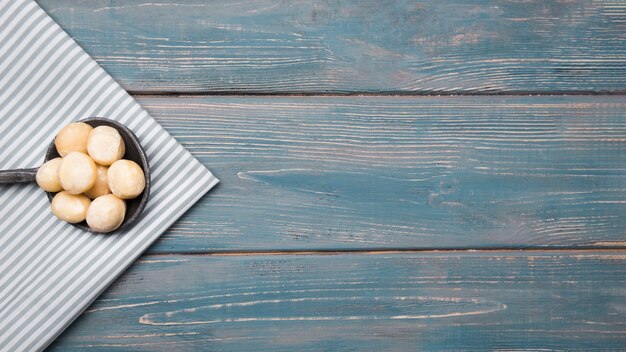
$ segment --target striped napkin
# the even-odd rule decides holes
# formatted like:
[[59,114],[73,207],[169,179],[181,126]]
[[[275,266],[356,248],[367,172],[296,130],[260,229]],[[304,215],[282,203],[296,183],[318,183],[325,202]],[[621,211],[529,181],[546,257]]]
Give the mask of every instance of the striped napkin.
[[219,181],[179,144],[32,0],[0,0],[0,169],[36,167],[42,163],[47,146],[62,126],[82,118],[97,116],[118,120],[133,130],[146,150],[152,173],[152,186],[150,200],[138,223],[122,233],[99,235],[84,232],[55,218],[50,212],[47,197],[34,184],[0,186],[0,351],[26,351],[41,350],[51,342],[108,286],[181,215]]

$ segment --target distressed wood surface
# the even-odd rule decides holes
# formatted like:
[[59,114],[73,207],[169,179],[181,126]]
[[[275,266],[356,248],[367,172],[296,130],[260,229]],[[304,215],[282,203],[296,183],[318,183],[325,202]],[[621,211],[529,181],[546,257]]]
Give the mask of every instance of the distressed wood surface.
[[413,350],[523,350],[527,351],[578,350],[622,350],[626,344],[626,254],[622,252],[484,252],[318,256],[146,256],[136,264],[59,338],[49,351],[207,351],[211,350],[242,351],[345,351],[368,350],[384,351]]
[[141,102],[167,130],[223,181],[174,225],[151,250],[155,252],[234,250],[429,248],[624,246],[626,227],[626,119],[626,100],[622,97],[536,97],[236,97],[140,98]]
[[[626,250],[595,250],[599,247],[626,248],[626,153],[626,101],[623,96],[465,97],[141,97],[141,102],[167,129],[223,182],[181,219],[162,238],[50,347],[50,351],[183,351],[214,350],[240,351],[467,350],[623,350],[626,345]],[[371,93],[376,94],[625,93],[626,87],[626,1],[573,0],[569,1],[303,1],[37,0],[126,89],[139,93]],[[264,251],[317,250],[333,252],[290,255],[205,255],[209,252]],[[485,251],[402,252],[364,252],[371,249],[491,248]],[[582,248],[586,250],[493,250],[493,248]],[[338,251],[364,250],[357,255]]]
[[229,92],[419,92],[424,93],[515,92],[626,91],[626,0],[518,1],[412,1],[347,0],[343,1],[293,1],[265,0],[246,1],[164,0],[37,0],[41,5],[109,72],[126,88],[135,91]]

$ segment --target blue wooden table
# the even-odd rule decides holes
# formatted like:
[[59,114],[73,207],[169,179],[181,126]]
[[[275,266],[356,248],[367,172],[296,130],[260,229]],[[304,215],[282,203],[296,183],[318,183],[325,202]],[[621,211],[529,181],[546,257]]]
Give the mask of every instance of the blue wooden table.
[[53,351],[180,351],[213,350],[249,351],[458,350],[626,350],[626,0],[521,1],[370,1],[38,0],[41,5],[176,138],[223,181],[179,221],[49,348]]

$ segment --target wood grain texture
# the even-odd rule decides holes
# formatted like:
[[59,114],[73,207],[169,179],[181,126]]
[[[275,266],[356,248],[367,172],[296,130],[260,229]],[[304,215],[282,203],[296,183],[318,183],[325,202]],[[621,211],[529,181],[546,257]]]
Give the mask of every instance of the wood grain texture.
[[141,98],[141,102],[165,128],[222,180],[221,184],[175,224],[151,250],[155,252],[234,250],[429,248],[624,246],[626,228],[626,126],[624,97],[549,97],[233,97]]
[[564,351],[621,350],[626,346],[626,254],[622,252],[492,252],[311,256],[145,256],[91,307],[55,342],[49,351],[222,351],[317,351],[482,350]]
[[201,0],[37,0],[47,12],[126,88],[135,91],[229,92],[416,92],[420,93],[626,91],[626,0],[513,1],[474,0],[470,1],[381,1],[377,0],[301,1],[257,0],[253,1]]

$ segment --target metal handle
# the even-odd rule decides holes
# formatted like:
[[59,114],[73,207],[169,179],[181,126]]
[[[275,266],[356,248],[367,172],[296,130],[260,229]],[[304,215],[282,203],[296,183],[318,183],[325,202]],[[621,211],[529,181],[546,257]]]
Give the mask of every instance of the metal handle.
[[36,181],[36,175],[38,168],[30,168],[28,169],[2,170],[0,170],[0,184],[15,183],[28,183]]

